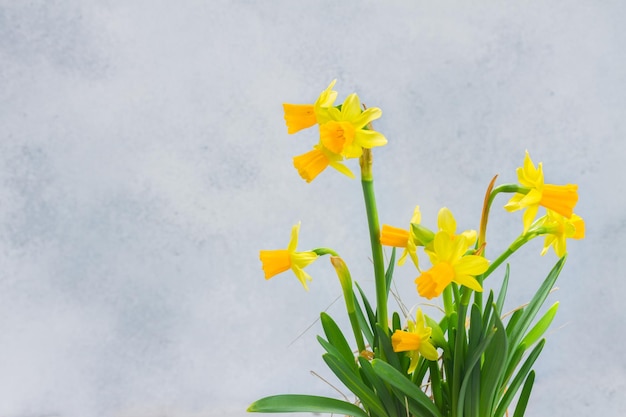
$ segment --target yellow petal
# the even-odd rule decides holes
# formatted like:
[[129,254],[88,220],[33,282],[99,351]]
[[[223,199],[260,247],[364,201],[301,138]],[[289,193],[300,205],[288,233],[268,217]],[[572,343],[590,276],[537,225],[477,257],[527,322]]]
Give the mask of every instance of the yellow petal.
[[477,292],[482,292],[483,290],[481,286],[475,278],[469,275],[457,275],[454,280],[457,284],[465,286]]
[[449,209],[444,207],[439,210],[438,217],[438,229],[444,231],[451,235],[455,235],[457,224],[456,226],[456,221],[454,217]]
[[439,356],[438,352],[437,351],[433,345],[429,342],[424,342],[420,347],[419,352],[423,357],[429,360],[434,361],[438,360]]
[[373,107],[367,109],[362,112],[356,117],[351,120],[357,129],[361,129],[368,125],[368,124],[382,116],[382,110],[379,108]]
[[290,253],[292,253],[296,250],[298,241],[298,238],[300,226],[300,222],[298,223],[292,227],[290,240],[288,244],[287,249]]
[[465,255],[454,264],[455,273],[462,275],[479,275],[483,273],[487,270],[489,265],[489,261],[483,257],[474,255]]
[[375,147],[383,146],[387,144],[387,140],[384,135],[376,131],[372,130],[361,130],[363,129],[355,131],[355,142],[361,147],[369,149]]

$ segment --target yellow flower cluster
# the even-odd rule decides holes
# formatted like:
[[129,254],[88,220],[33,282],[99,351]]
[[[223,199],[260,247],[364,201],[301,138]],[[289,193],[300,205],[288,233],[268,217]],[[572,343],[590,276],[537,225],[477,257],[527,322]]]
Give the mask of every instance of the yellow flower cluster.
[[378,108],[362,109],[359,97],[354,93],[347,96],[343,103],[339,106],[335,106],[337,92],[332,90],[337,80],[333,80],[330,84],[320,95],[314,104],[283,104],[284,115],[289,135],[318,124],[320,139],[311,151],[293,158],[294,165],[303,179],[310,182],[329,166],[349,177],[354,178],[354,174],[343,163],[344,159],[359,158],[362,154],[364,148],[369,149],[387,144],[387,140],[382,134],[367,127],[371,122],[381,117],[382,111]]

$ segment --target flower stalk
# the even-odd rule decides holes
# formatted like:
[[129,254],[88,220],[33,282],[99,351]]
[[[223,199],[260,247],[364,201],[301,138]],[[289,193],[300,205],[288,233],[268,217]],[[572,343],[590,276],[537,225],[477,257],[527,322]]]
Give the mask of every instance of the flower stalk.
[[368,223],[375,279],[377,317],[378,323],[386,336],[389,332],[388,327],[387,298],[387,287],[385,277],[384,263],[382,246],[380,242],[380,229],[374,189],[372,168],[373,162],[372,152],[368,149],[364,149],[360,158],[361,176],[361,181]]

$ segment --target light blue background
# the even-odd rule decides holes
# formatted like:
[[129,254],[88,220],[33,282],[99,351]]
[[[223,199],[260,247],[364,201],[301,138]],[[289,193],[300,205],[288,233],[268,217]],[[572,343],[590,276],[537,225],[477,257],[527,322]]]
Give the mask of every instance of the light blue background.
[[[587,221],[587,239],[569,244],[570,257],[552,300],[562,304],[537,367],[538,374],[528,416],[619,416],[625,412],[626,369],[623,307],[626,194],[623,180],[626,152],[626,5],[619,1],[488,2],[470,6],[461,2],[392,1],[388,2],[327,1],[297,6],[291,1],[4,1],[0,3],[0,417],[83,417],[244,416],[247,405],[261,396],[289,392],[337,396],[329,386],[308,372],[314,371],[338,386],[320,358],[322,352],[315,340],[319,325],[305,331],[341,292],[326,258],[307,269],[315,277],[307,294],[289,273],[264,281],[257,250],[286,247],[291,226],[302,220],[300,249],[329,245],[341,253],[362,285],[373,288],[360,184],[329,170],[308,186],[295,172],[290,158],[306,151],[317,141],[315,130],[288,137],[283,119],[281,102],[312,102],[334,77],[341,99],[355,90],[368,106],[382,107],[384,115],[374,126],[388,137],[389,145],[374,152],[381,223],[405,226],[416,203],[421,205],[425,224],[433,225],[439,208],[447,205],[456,215],[460,228],[476,228],[484,191],[493,174],[500,174],[500,182],[513,182],[525,150],[544,165],[547,182],[580,184],[578,212]],[[551,253],[539,259],[539,239],[513,259],[510,309],[526,301],[557,258]],[[515,237],[521,226],[520,214],[508,215],[496,201],[489,242],[492,256]],[[395,276],[402,299],[409,307],[419,303],[412,282],[417,272],[408,264]],[[327,310],[345,325],[340,301]]]

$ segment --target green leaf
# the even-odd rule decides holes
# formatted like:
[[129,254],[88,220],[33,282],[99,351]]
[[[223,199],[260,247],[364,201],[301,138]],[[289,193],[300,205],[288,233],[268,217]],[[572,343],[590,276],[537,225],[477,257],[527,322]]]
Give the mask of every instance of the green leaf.
[[[365,294],[357,282],[355,282],[355,284],[361,296],[367,315],[368,319],[370,323],[370,327],[373,331],[376,327],[377,321],[376,316]],[[373,346],[371,343],[369,344]]]
[[287,394],[267,397],[260,399],[251,404],[247,410],[249,412],[274,413],[300,412],[319,413],[331,413],[356,417],[370,417],[365,411],[351,403],[331,398],[318,396],[304,395]]
[[505,328],[497,313],[492,316],[494,318],[496,331],[494,337],[490,345],[485,351],[482,366],[481,380],[480,387],[480,415],[486,416],[491,415],[498,390],[503,379],[506,366],[506,361],[508,350],[508,346]]
[[513,417],[523,417],[526,409],[527,405],[532,389],[534,382],[535,376],[535,372],[531,371],[528,376],[524,384],[522,391],[518,400],[516,408]]
[[346,363],[350,365],[355,371],[357,368],[354,355],[350,347],[343,334],[332,318],[327,313],[321,312],[321,322],[328,341],[331,345],[335,347]]
[[386,289],[387,295],[388,296],[390,289],[393,277],[394,268],[395,268],[396,249],[397,248],[393,247],[391,256],[387,270],[385,274]]
[[524,310],[524,314],[516,324],[512,331],[510,339],[511,343],[513,346],[517,345],[535,317],[537,313],[553,287],[565,262],[567,255],[565,255],[557,262],[533,297],[528,305]]
[[391,385],[399,390],[400,392],[416,402],[420,407],[420,412],[415,414],[425,417],[442,417],[442,415],[430,399],[418,386],[413,383],[404,375],[392,366],[385,362],[379,359],[372,360],[372,366],[375,372],[384,380]]
[[364,376],[369,382],[382,402],[390,417],[399,417],[397,410],[397,402],[392,395],[389,388],[385,384],[383,380],[376,374],[368,360],[359,356],[358,361],[361,366],[361,370]]
[[494,336],[495,331],[492,331],[475,347],[471,353],[469,351],[468,358],[464,363],[465,369],[465,373],[459,392],[459,400],[457,406],[457,415],[462,416],[464,404],[466,398],[465,393],[470,382],[473,368],[479,361],[483,353],[490,343]]
[[496,302],[496,306],[497,314],[501,315],[502,313],[508,287],[510,269],[508,263],[505,270],[505,274],[500,291],[498,295],[498,298]]
[[519,389],[522,383],[531,370],[532,367],[542,350],[545,344],[545,339],[542,339],[531,352],[517,374],[513,379],[506,392],[503,396],[496,410],[495,417],[503,416],[512,400]]
[[559,302],[557,302],[550,307],[550,308],[527,334],[524,338],[521,343],[529,347],[533,345],[536,341],[540,339],[551,324],[557,312],[559,306]]
[[328,354],[324,354],[323,359],[329,367],[344,385],[358,397],[366,409],[368,409],[381,417],[388,416],[381,402],[374,392],[361,380],[360,376],[333,355]]
[[390,338],[390,336],[385,334],[381,327],[377,323],[376,329],[378,340],[379,340],[387,362],[392,366],[398,370],[402,371],[402,367],[399,359],[397,353],[393,349]]
[[369,321],[366,319],[362,309],[359,303],[356,298],[356,295],[354,295],[355,299],[355,312],[359,325],[359,326],[369,345],[372,346],[374,343],[374,338],[372,329],[371,329]]

